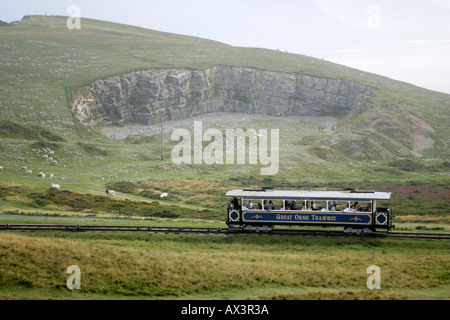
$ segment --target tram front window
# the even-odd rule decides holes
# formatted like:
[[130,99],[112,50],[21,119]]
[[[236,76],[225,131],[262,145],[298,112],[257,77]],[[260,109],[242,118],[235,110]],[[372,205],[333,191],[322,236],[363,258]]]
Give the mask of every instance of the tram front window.
[[262,204],[261,200],[244,199],[242,200],[243,206],[242,208],[244,211],[249,210],[262,210]]

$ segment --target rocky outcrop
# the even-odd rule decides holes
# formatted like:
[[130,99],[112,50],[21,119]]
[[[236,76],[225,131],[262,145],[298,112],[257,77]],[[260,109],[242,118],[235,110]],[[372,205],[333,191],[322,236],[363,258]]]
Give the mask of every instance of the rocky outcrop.
[[71,110],[81,123],[91,126],[134,123],[146,125],[158,122],[161,118],[169,120],[183,119],[205,113],[218,112],[231,112],[251,114],[260,114],[284,117],[293,115],[314,116],[340,116],[362,112],[370,105],[367,96],[373,94],[370,87],[350,80],[319,77],[298,73],[278,72],[245,67],[219,66],[211,67],[205,70],[181,69],[154,69],[132,72],[98,80],[75,91]]

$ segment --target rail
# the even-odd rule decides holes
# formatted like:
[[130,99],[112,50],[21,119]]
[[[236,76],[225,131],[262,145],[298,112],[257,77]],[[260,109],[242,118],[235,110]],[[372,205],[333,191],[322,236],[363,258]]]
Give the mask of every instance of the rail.
[[[315,236],[333,236],[350,237],[354,235],[335,230],[311,230],[289,229],[275,229],[269,232],[259,231],[246,231],[238,228],[218,227],[175,227],[153,226],[129,226],[97,225],[69,225],[47,224],[0,224],[0,230],[19,231],[60,231],[83,232],[145,232],[157,234],[199,234],[222,235],[248,234],[271,235],[292,235]],[[367,237],[387,237],[425,239],[431,239],[450,240],[450,233],[435,233],[413,232],[376,232],[364,235]]]

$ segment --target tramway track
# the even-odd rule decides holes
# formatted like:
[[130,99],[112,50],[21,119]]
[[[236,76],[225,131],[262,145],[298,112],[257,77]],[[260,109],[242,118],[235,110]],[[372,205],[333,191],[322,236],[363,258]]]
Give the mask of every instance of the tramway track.
[[[0,224],[0,230],[13,231],[59,231],[82,232],[146,232],[152,234],[194,234],[217,235],[234,235],[238,234],[265,235],[277,235],[281,236],[286,235],[319,236],[338,236],[343,237],[360,236],[353,234],[349,234],[342,231],[334,230],[315,230],[285,229],[275,229],[271,231],[246,231],[238,228],[218,227],[175,227],[153,226],[124,226],[102,225],[68,225],[46,224]],[[413,232],[376,232],[369,234],[365,234],[366,237],[389,237],[404,238],[431,239],[450,240],[450,233],[435,233]]]
[[426,239],[433,239],[450,240],[450,233],[436,233],[414,232],[390,232],[388,233],[376,233],[373,235],[384,237],[382,236],[401,238],[407,238]]

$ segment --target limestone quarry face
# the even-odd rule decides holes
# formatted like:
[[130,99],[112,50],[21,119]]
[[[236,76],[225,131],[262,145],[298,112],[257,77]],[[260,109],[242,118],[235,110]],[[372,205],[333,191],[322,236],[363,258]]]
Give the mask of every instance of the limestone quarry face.
[[362,113],[370,104],[367,97],[373,93],[370,87],[350,80],[319,77],[299,73],[277,72],[245,67],[214,66],[204,70],[182,69],[152,69],[127,73],[99,80],[75,91],[71,107],[74,116],[82,123],[92,127],[99,126],[136,124],[149,125],[163,120],[180,120],[207,113],[225,112],[266,115],[283,117],[296,116],[341,116]]

